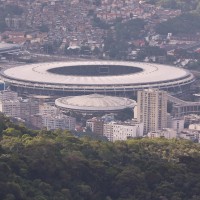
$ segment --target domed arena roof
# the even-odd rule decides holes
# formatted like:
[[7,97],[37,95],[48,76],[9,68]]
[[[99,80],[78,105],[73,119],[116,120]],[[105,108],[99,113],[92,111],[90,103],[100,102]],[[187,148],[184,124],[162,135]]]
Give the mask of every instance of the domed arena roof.
[[127,108],[134,108],[134,107],[136,104],[137,103],[133,100],[127,98],[119,97],[107,96],[96,94],[90,94],[92,95],[87,95],[71,97],[65,97],[57,99],[56,100],[55,102],[56,106],[62,109],[72,110],[89,111],[95,112],[96,111],[116,111],[121,110]]

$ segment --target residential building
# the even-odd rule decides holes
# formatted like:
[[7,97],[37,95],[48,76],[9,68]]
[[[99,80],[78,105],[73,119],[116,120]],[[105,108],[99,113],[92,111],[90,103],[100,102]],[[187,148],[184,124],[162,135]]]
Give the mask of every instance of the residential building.
[[41,122],[43,122],[42,118],[42,114],[34,114],[36,115],[32,115],[30,118],[30,124],[34,127],[32,128],[42,129],[43,127],[43,123]]
[[144,134],[147,134],[148,132],[160,130],[167,127],[167,93],[166,91],[162,91],[155,89],[146,89],[142,91],[138,91],[137,108],[137,118],[140,123],[144,123]]
[[42,115],[42,127],[46,127],[48,131],[49,130],[54,130],[58,129],[67,130],[75,130],[76,120],[75,118],[65,115],[61,114],[59,115],[54,115],[56,116],[50,115]]
[[15,92],[7,90],[2,90],[4,91],[0,91],[0,111],[4,113],[6,116],[11,117],[20,117],[20,102],[18,96],[19,95]]
[[113,142],[119,140],[126,140],[130,137],[131,138],[142,137],[143,135],[143,123],[138,123],[135,119],[134,121],[120,122],[115,122],[105,123],[104,125],[103,134],[108,140]]
[[184,139],[191,140],[191,141],[200,143],[200,131],[196,130],[184,129],[179,135],[179,137]]
[[18,100],[3,100],[5,101],[0,101],[0,112],[4,113],[6,116],[11,117],[20,117],[20,101]]
[[103,133],[103,126],[104,122],[103,119],[96,117],[93,118],[88,120],[87,119],[86,126],[86,127],[90,128],[90,130],[94,133],[98,135],[101,135],[102,137]]
[[103,127],[103,136],[105,136],[109,141],[113,141],[113,126],[115,122],[108,122],[110,123],[105,123]]
[[186,125],[195,124],[199,124],[200,122],[200,116],[195,114],[190,114],[185,116],[184,117],[185,123]]
[[180,133],[184,128],[184,122],[185,122],[184,118],[173,118],[173,115],[172,117],[169,113],[167,116],[167,128],[170,128],[177,131],[177,133]]
[[45,104],[40,105],[39,109],[39,113],[43,115],[48,115],[46,114],[55,115],[59,114],[59,109],[58,108],[47,103],[43,103]]
[[0,101],[9,100],[17,100],[18,98],[18,94],[15,92],[8,90],[2,90],[4,91],[0,91]]
[[158,138],[163,137],[168,139],[172,139],[177,137],[177,131],[173,129],[167,128],[163,128],[162,130],[154,131],[149,132],[147,135],[149,138]]
[[200,131],[200,124],[190,124],[189,127],[190,130],[195,130]]
[[39,113],[39,102],[35,100],[31,99],[21,99],[20,102],[20,118],[21,118],[27,121],[28,122],[32,121],[31,120],[31,116],[35,114]]

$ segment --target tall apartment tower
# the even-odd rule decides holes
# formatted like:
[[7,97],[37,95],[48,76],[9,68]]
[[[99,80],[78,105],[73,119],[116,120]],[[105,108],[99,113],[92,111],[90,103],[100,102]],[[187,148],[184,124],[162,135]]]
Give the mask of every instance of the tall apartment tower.
[[163,91],[160,91],[156,89],[147,89],[142,91],[138,91],[137,102],[137,118],[139,122],[143,122],[144,124],[144,134],[146,134],[151,131],[161,130],[162,128],[166,128],[167,126],[167,92]]

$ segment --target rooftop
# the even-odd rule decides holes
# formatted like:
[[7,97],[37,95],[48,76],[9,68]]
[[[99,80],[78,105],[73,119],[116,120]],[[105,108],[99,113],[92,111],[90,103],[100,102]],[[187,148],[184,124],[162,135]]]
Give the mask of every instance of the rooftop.
[[55,101],[56,106],[60,107],[61,108],[68,109],[94,111],[108,111],[121,110],[127,108],[133,108],[136,104],[137,103],[133,100],[126,98],[120,97],[106,96],[97,94],[93,94],[91,95],[87,95],[72,97],[66,97],[60,98]]
[[[44,63],[40,63],[15,67],[7,69],[2,72],[3,76],[9,79],[14,80],[29,82],[37,84],[38,83],[46,84],[79,85],[81,86],[94,85],[104,86],[109,85],[137,85],[145,83],[147,84],[158,83],[164,83],[174,81],[184,80],[188,79],[193,80],[193,75],[189,71],[182,69],[170,66],[150,63],[128,62],[110,61],[76,61],[74,62],[62,62]],[[95,65],[102,66],[99,70],[102,70],[103,74],[107,69],[103,67],[111,65],[114,66],[122,66],[132,68],[138,68],[142,70],[136,73],[132,73],[117,75],[94,76],[86,75],[82,76],[78,75],[51,73],[53,72],[49,72],[54,69],[65,68],[71,68],[73,67],[78,69],[82,66],[88,67],[88,71],[94,67]]]

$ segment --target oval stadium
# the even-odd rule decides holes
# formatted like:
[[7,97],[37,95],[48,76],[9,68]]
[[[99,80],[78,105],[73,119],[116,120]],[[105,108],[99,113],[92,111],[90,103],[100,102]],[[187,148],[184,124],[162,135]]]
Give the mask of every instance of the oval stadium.
[[69,62],[40,63],[14,67],[1,71],[1,77],[8,85],[9,83],[11,89],[21,93],[45,95],[68,96],[73,96],[91,94],[97,94],[121,96],[130,96],[135,94],[139,90],[150,88],[156,88],[166,90],[172,92],[182,92],[186,91],[190,88],[190,84],[195,81],[193,74],[186,70],[170,66],[151,63],[147,63],[114,61],[71,61]]

